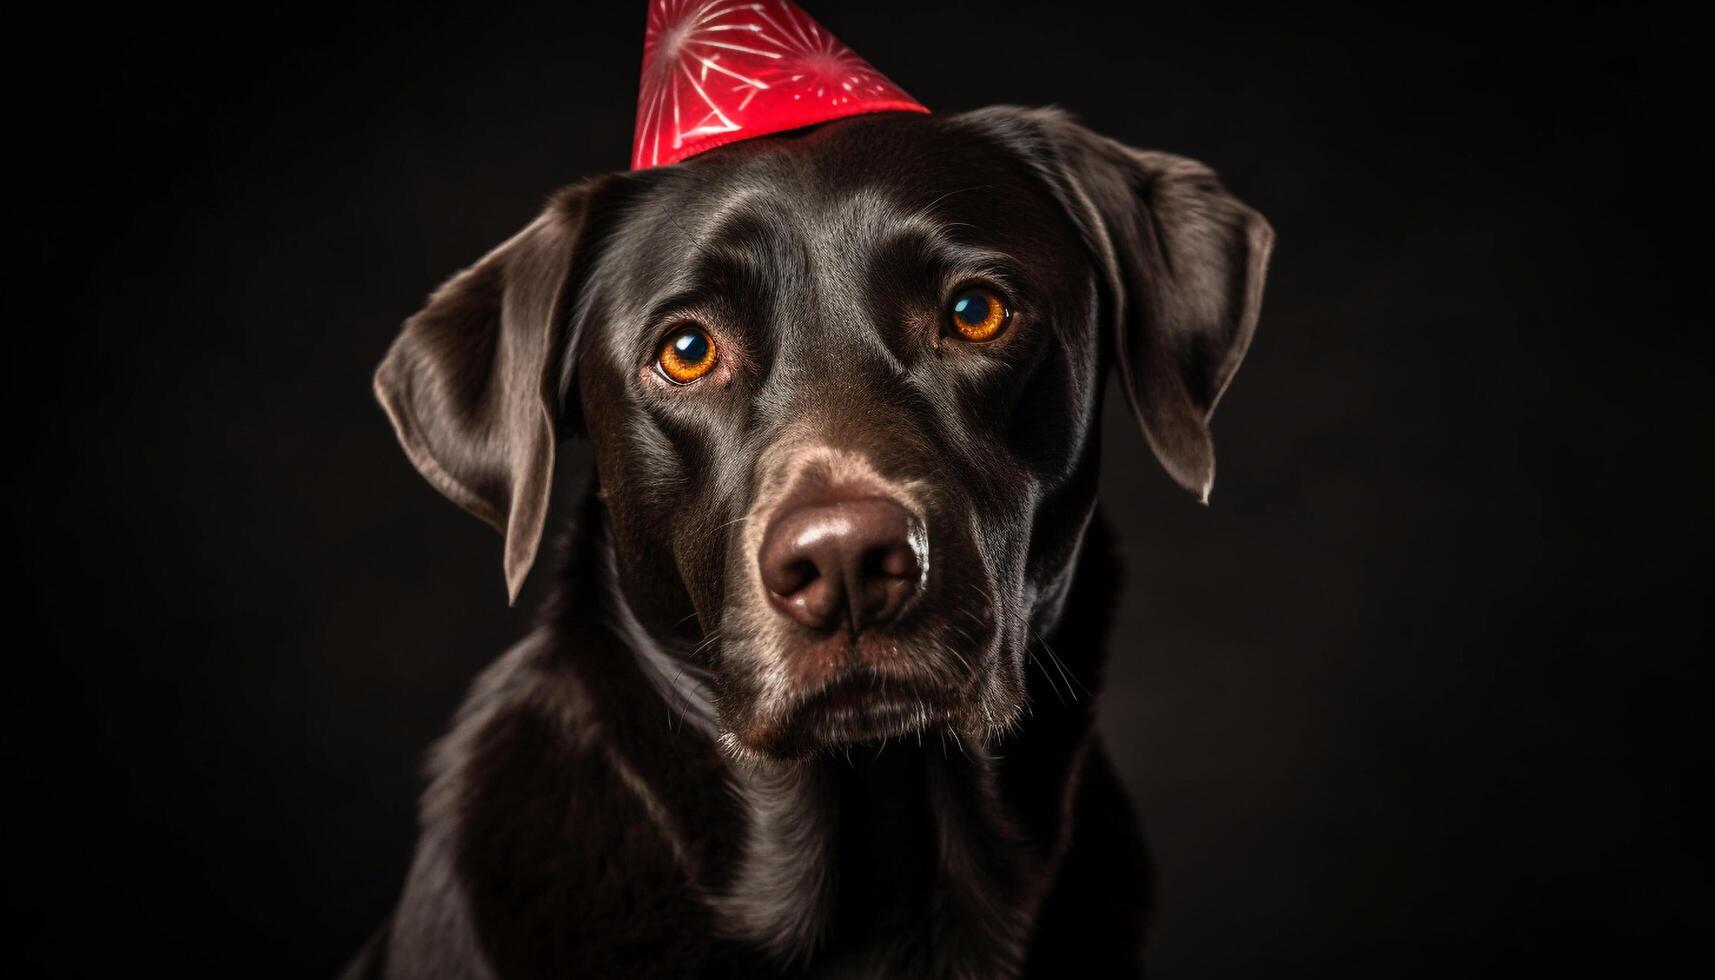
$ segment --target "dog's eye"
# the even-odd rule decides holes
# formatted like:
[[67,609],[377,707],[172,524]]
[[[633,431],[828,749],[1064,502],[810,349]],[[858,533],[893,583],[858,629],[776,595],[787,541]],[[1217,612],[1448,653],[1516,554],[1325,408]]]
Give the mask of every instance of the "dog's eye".
[[952,326],[960,336],[969,341],[980,342],[991,340],[1003,332],[1011,318],[1011,312],[1001,298],[992,291],[981,288],[968,288],[955,295],[949,307],[949,319]]
[[671,333],[663,344],[658,356],[658,362],[663,373],[669,380],[679,384],[688,384],[701,378],[713,368],[716,360],[716,350],[714,342],[704,330],[694,325],[686,325]]

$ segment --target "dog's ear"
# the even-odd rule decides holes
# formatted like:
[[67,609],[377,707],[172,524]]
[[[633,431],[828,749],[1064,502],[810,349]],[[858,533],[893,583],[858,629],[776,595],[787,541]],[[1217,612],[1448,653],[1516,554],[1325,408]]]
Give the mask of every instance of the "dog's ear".
[[1066,203],[1104,269],[1114,310],[1117,367],[1134,414],[1157,458],[1177,482],[1207,502],[1215,472],[1209,418],[1249,347],[1259,315],[1266,268],[1274,236],[1269,222],[1226,190],[1211,169],[1191,159],[1160,152],[1137,150],[1092,132],[1056,110],[1029,113],[1047,137]]
[[576,325],[567,323],[576,294],[574,267],[585,265],[582,244],[590,238],[591,212],[609,177],[596,179],[559,192],[540,215],[521,232],[439,287],[422,310],[407,320],[376,373],[373,387],[408,457],[426,479],[453,501],[504,533],[504,569],[510,600],[514,602],[538,549],[550,496],[560,411],[562,370]]

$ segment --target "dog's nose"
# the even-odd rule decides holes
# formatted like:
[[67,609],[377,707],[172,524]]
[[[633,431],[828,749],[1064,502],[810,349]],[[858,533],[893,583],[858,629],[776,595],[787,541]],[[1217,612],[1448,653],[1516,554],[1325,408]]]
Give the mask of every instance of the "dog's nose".
[[924,565],[919,551],[924,540],[911,514],[895,500],[873,497],[799,506],[776,516],[766,531],[759,553],[760,574],[775,606],[800,624],[816,630],[830,629],[844,622],[852,633],[897,616],[918,586]]

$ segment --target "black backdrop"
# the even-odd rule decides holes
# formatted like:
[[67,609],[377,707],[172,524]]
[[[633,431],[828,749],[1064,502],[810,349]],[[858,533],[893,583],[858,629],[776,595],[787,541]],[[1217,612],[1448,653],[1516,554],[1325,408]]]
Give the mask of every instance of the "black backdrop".
[[[1697,223],[1709,176],[1707,114],[1674,107],[1694,57],[1690,28],[1634,7],[1622,14],[1436,5],[1345,10],[1226,2],[1014,5],[823,1],[808,9],[928,105],[952,111],[994,102],[1059,103],[1109,135],[1207,160],[1280,234],[1258,339],[1215,421],[1222,471],[1207,510],[1169,485],[1122,414],[1109,412],[1104,492],[1130,565],[1103,722],[1144,816],[1161,875],[1152,964],[1159,977],[1464,975],[1550,965],[1634,967],[1708,928],[1707,874],[1687,806],[1699,662],[1708,652],[1710,390],[1706,315],[1674,315],[1667,297],[1702,274],[1702,257],[1669,244]],[[523,8],[277,10],[72,16],[12,40],[52,64],[20,83],[12,131],[46,172],[13,185],[29,267],[12,290],[42,304],[13,329],[14,515],[22,545],[6,741],[9,843],[40,870],[7,876],[14,960],[84,973],[109,956],[242,976],[331,974],[391,904],[409,859],[419,759],[478,669],[526,629],[542,577],[508,610],[494,533],[441,499],[407,466],[370,394],[370,374],[397,327],[434,285],[526,222],[553,187],[627,162],[643,15],[639,1]]]

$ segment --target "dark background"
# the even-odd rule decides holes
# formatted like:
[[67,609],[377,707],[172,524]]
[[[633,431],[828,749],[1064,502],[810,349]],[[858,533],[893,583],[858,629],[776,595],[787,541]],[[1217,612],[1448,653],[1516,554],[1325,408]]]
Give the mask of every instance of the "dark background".
[[[1604,13],[1438,5],[1337,10],[1276,3],[983,4],[812,1],[809,10],[923,102],[948,111],[1001,102],[1062,104],[1108,135],[1206,160],[1279,231],[1259,336],[1215,420],[1221,472],[1207,510],[1170,485],[1123,414],[1109,412],[1104,493],[1131,569],[1102,710],[1114,750],[1143,814],[1161,875],[1151,963],[1158,976],[1457,976],[1556,967],[1641,969],[1709,933],[1704,831],[1688,806],[1709,633],[1711,403],[1706,314],[1676,311],[1674,293],[1708,286],[1703,256],[1680,242],[1698,231],[1710,176],[1707,108],[1678,108],[1698,53],[1689,27],[1635,5]],[[527,222],[554,187],[627,163],[644,5],[560,3],[528,9],[311,9],[79,15],[12,39],[54,65],[15,87],[15,156],[43,170],[12,186],[28,267],[12,289],[42,308],[14,322],[10,383],[19,609],[7,723],[10,954],[31,972],[92,972],[109,959],[244,976],[329,976],[394,901],[413,841],[418,762],[478,670],[526,630],[543,576],[506,608],[497,535],[440,498],[405,462],[370,392],[370,375],[398,326],[434,285]],[[562,487],[581,483],[582,456],[573,452]]]

